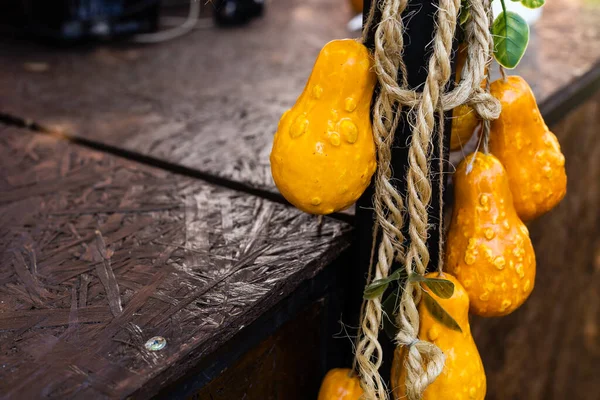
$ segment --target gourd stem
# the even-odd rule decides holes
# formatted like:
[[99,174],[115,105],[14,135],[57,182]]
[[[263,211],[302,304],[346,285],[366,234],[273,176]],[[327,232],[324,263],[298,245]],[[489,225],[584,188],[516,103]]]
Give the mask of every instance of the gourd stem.
[[486,120],[483,121],[482,132],[482,142],[483,153],[487,155],[488,153],[489,155],[489,145],[490,125],[490,121]]
[[[483,119],[481,128],[482,130],[481,140],[482,138],[482,143],[483,153],[487,155],[489,152],[489,141],[491,125],[491,121]],[[485,89],[487,93],[490,93],[490,85],[489,67],[486,74],[486,85]],[[499,67],[502,69],[502,66]]]
[[[491,120],[483,119],[481,128],[482,130],[483,150],[484,154],[488,155],[489,151],[489,141],[491,125]],[[490,94],[491,82],[490,77],[491,63],[493,58],[491,56],[488,62],[485,75],[485,91]],[[491,0],[490,0],[484,4],[486,4],[489,23],[490,28],[493,24],[494,20],[491,4]],[[500,72],[504,81],[506,81],[506,75],[504,69],[499,63]],[[492,39],[489,44],[490,45],[489,52],[490,50],[490,55],[494,54],[494,44]],[[504,11],[506,11],[504,0],[501,0],[502,6]],[[506,19],[506,12],[505,14],[504,14]]]
[[499,63],[499,71],[504,82],[508,81],[507,80],[507,76],[505,68],[501,65]]

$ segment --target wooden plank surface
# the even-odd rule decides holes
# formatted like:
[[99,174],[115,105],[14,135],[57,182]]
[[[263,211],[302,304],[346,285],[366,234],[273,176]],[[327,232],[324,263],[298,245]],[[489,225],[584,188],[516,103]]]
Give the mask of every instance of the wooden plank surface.
[[[146,46],[119,44],[88,48],[60,49],[19,41],[3,39],[0,45],[0,112],[35,121],[67,133],[189,167],[225,178],[273,191],[268,159],[273,134],[280,116],[300,94],[318,51],[328,40],[358,35],[347,32],[345,25],[352,15],[346,0],[280,0],[268,2],[265,16],[245,27],[225,30],[214,28],[199,29],[187,36],[158,45]],[[530,46],[523,62],[515,72],[523,75],[531,84],[541,102],[586,72],[600,57],[600,8],[597,3],[580,0],[555,0],[546,4],[541,18],[532,29]]]
[[600,90],[592,99],[569,115],[552,130],[559,138],[566,160],[568,190],[565,199],[549,213],[528,225],[536,254],[537,273],[534,291],[526,303],[513,314],[500,318],[474,318],[471,327],[482,357],[488,380],[488,400],[515,399],[542,400],[558,400],[569,399],[586,400],[597,399],[600,392],[600,382],[597,378],[597,370],[600,363],[600,250],[600,144],[597,128],[600,124]]
[[[0,394],[10,398],[122,398],[135,393],[146,398],[183,375],[188,367],[207,355],[331,262],[348,244],[349,225],[327,218],[319,230],[316,219],[285,206],[93,151],[51,137],[13,128],[0,127],[0,360]],[[157,334],[167,339],[167,346],[157,353],[146,350],[144,343]]]

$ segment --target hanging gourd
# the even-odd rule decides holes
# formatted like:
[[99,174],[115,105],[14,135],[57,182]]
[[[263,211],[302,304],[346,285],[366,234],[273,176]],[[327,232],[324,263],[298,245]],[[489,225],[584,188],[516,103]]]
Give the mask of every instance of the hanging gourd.
[[[454,108],[452,112],[452,122],[450,146],[450,150],[459,150],[467,144],[475,131],[480,122],[477,113],[466,103]],[[465,64],[467,55],[467,47],[465,44],[461,44],[458,49],[456,55],[456,69],[455,82],[458,83],[460,81],[463,68]],[[485,87],[487,80],[484,80],[480,86]]]
[[354,373],[351,369],[337,368],[329,371],[326,375],[322,383],[318,396],[318,400],[359,400],[363,394],[358,377]]
[[478,152],[466,157],[458,166],[454,176],[455,198],[453,213],[447,241],[446,267],[462,284],[469,295],[472,313],[481,316],[500,316],[509,314],[522,304],[528,297],[534,286],[536,264],[535,255],[526,226],[519,218],[514,207],[507,174],[502,165],[495,156]]
[[[432,342],[442,350],[445,356],[445,361],[443,371],[432,384],[428,386],[422,396],[422,400],[457,400],[461,399],[484,400],[486,392],[486,378],[482,362],[477,348],[471,334],[468,316],[469,306],[469,296],[456,278],[450,274],[429,273],[424,278],[442,278],[454,283],[454,291],[451,297],[446,299],[439,297],[423,283],[422,289],[427,292],[418,307],[420,320],[419,339]],[[406,370],[404,366],[407,347],[398,347],[394,353],[391,375],[391,384],[395,400],[406,399]],[[429,295],[443,308],[443,312],[451,316],[456,324],[456,328],[452,329],[439,321],[439,317],[433,315],[426,303],[431,301]]]
[[518,76],[509,76],[506,80],[500,79],[491,84],[491,94],[501,101],[502,111],[499,118],[492,122],[489,143],[490,152],[498,158],[506,169],[516,211],[523,221],[529,221],[545,213],[557,205],[566,194],[567,179],[565,169],[565,160],[556,137],[547,127],[540,113],[531,89],[525,80]]
[[376,167],[375,149],[370,118],[370,105],[376,80],[372,67],[372,58],[366,47],[355,40],[345,39],[330,42],[321,50],[307,84],[294,106],[282,116],[276,133],[270,158],[273,178],[282,195],[297,208],[311,214],[327,214],[345,209],[355,202],[368,186]]

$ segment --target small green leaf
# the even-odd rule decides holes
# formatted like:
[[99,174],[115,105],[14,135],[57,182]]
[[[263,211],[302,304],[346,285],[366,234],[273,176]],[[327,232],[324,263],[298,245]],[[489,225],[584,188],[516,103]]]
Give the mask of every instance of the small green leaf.
[[412,282],[421,282],[426,284],[429,289],[439,297],[443,299],[447,299],[452,297],[455,288],[454,283],[448,280],[441,278],[427,278],[414,272],[409,276],[408,280]]
[[492,25],[492,34],[494,37],[494,58],[504,67],[510,69],[515,68],[518,64],[523,56],[527,47],[529,39],[529,27],[523,18],[517,14],[509,11],[500,13]]
[[380,297],[384,293],[388,286],[390,282],[384,279],[375,281],[366,287],[363,294],[363,298],[366,300],[374,299]]
[[526,7],[531,9],[535,9],[541,7],[545,4],[545,0],[520,0],[522,5]]
[[461,25],[465,25],[465,24],[468,20],[470,16],[470,11],[468,5],[463,5],[460,10],[459,17],[459,24]]
[[457,331],[462,332],[461,328],[451,315],[447,313],[444,309],[427,291],[423,291],[423,299],[425,306],[434,319],[449,328]]
[[398,289],[390,293],[382,303],[382,308],[384,312],[383,323],[383,328],[386,334],[390,340],[394,339],[397,333],[399,328],[395,325],[395,316],[399,310],[400,298],[400,290]]
[[470,13],[469,9],[470,7],[470,3],[466,0],[461,0],[461,6],[459,14],[459,23],[460,25],[464,25],[467,21],[469,19]]
[[461,10],[459,16],[459,23],[461,26],[466,24],[470,16],[470,12],[468,8],[461,8]]
[[386,278],[379,279],[372,282],[365,289],[363,294],[363,298],[368,300],[376,298],[382,295],[385,291],[391,282],[399,280],[404,274],[404,270],[398,269],[393,273]]

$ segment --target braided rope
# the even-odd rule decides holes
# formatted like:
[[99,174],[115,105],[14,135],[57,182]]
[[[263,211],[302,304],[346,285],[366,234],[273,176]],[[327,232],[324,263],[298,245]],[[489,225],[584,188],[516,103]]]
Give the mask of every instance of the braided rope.
[[[374,205],[376,220],[373,238],[373,251],[376,244],[377,232],[381,227],[381,239],[377,252],[377,261],[374,268],[372,256],[368,282],[387,277],[394,261],[403,263],[408,274],[414,272],[424,275],[429,261],[429,252],[426,245],[428,230],[428,214],[432,191],[430,178],[431,144],[438,114],[438,140],[443,144],[443,111],[452,109],[462,104],[469,104],[484,121],[496,119],[500,112],[500,103],[479,85],[486,76],[485,67],[490,61],[489,0],[470,0],[471,17],[466,27],[468,51],[461,81],[452,91],[443,93],[451,75],[451,52],[461,0],[441,0],[436,17],[437,27],[433,42],[433,53],[428,64],[428,76],[421,93],[408,89],[406,68],[402,60],[404,26],[401,16],[409,0],[383,0],[379,2],[381,9],[381,21],[375,29],[374,65],[381,86],[373,108],[373,135],[377,147],[378,167],[375,183]],[[403,291],[397,320],[400,330],[396,338],[397,343],[408,348],[405,366],[407,371],[406,392],[409,400],[419,400],[426,388],[442,371],[445,359],[443,352],[431,342],[418,340],[419,318],[417,307],[421,297],[421,287],[417,284],[407,281]],[[357,339],[355,362],[360,374],[365,399],[388,399],[386,387],[378,371],[382,361],[382,349],[377,337],[382,323],[381,296],[363,303],[360,331]],[[391,150],[402,107],[410,108],[409,121],[413,129],[408,157],[407,190],[409,246],[406,252],[403,246],[405,239],[402,233],[404,206],[404,200],[392,184]],[[369,32],[374,22],[374,5],[370,11],[364,32]],[[439,174],[444,173],[441,160]],[[400,70],[400,85],[397,81]]]
[[[391,183],[392,174],[391,163],[391,148],[395,132],[401,113],[397,111],[401,106],[392,94],[408,86],[406,79],[406,69],[401,56],[403,49],[403,24],[401,16],[407,4],[407,0],[389,0],[382,10],[381,22],[376,28],[374,42],[375,46],[374,57],[375,67],[381,87],[373,108],[373,134],[377,149],[378,167],[375,179],[375,189],[374,206],[378,224],[382,231],[381,243],[379,247],[374,279],[386,278],[394,259],[401,262],[404,252],[402,246],[404,239],[401,229],[403,225],[403,199]],[[387,397],[386,387],[378,372],[382,359],[382,351],[378,338],[382,316],[381,298],[366,301],[361,326],[361,333],[356,348],[356,360],[362,379],[366,398],[371,399],[378,398],[383,399]],[[372,23],[374,12],[374,6],[369,15],[369,22]],[[401,71],[402,87],[398,84],[398,71]],[[373,247],[375,247],[377,235],[373,234]]]
[[[414,270],[421,275],[425,274],[430,256],[427,246],[428,226],[428,210],[431,199],[432,188],[429,174],[430,152],[433,132],[436,124],[435,115],[443,91],[451,76],[451,68],[450,59],[458,12],[460,8],[460,0],[440,0],[440,6],[437,15],[437,29],[433,44],[434,50],[428,66],[428,75],[423,89],[421,101],[412,113],[410,120],[414,123],[408,157],[407,189],[408,209],[410,218],[409,229],[410,242],[405,267],[409,275]],[[423,392],[442,371],[445,359],[443,352],[431,342],[418,340],[419,317],[417,305],[421,295],[421,286],[417,283],[407,281],[402,296],[398,319],[400,330],[396,338],[399,345],[409,346],[405,364],[407,373],[406,384],[406,393],[409,400],[420,399]]]

